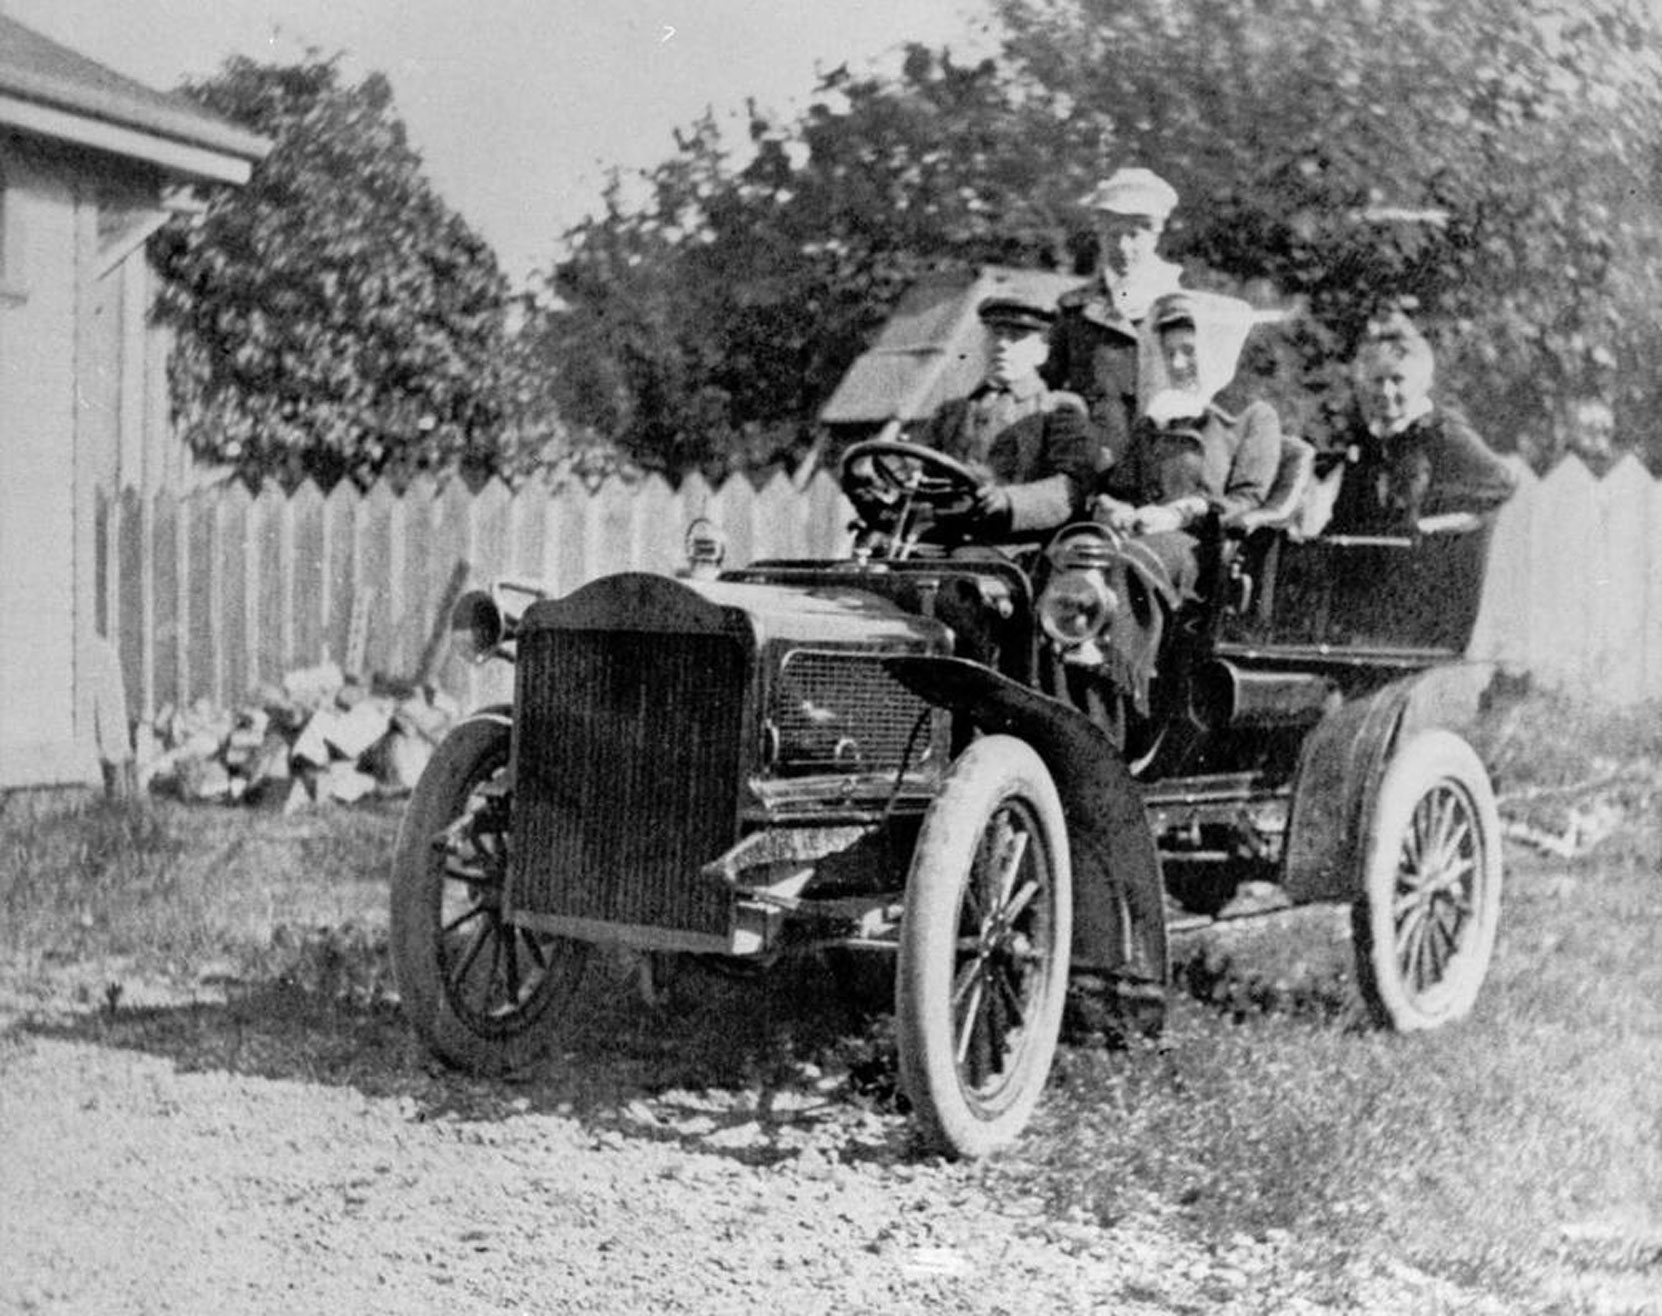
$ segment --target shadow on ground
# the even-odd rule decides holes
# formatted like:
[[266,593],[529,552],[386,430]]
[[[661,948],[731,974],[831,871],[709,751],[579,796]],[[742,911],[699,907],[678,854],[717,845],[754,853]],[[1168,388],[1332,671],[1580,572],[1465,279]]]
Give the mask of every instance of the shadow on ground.
[[695,1142],[749,1161],[770,1161],[796,1152],[773,1135],[783,1129],[851,1122],[866,1127],[865,1152],[841,1155],[893,1155],[904,1129],[886,1015],[875,1013],[860,984],[813,955],[785,961],[761,974],[736,976],[692,959],[665,964],[596,957],[547,1058],[508,1077],[479,1077],[449,1069],[428,1054],[403,1019],[385,967],[385,945],[357,944],[348,955],[330,940],[324,953],[308,945],[280,973],[193,989],[198,999],[158,1005],[127,1003],[113,984],[100,1004],[24,1017],[17,1033],[134,1050],[168,1060],[180,1069],[351,1087],[370,1097],[405,1099],[412,1119],[504,1120],[529,1113],[557,1113],[634,1138]]
[[[739,974],[695,957],[592,957],[585,981],[546,1058],[509,1077],[481,1077],[450,1070],[427,1053],[403,1020],[392,985],[384,938],[347,926],[304,933],[262,972],[193,983],[164,1004],[139,1003],[116,982],[83,1008],[25,1015],[18,1032],[138,1051],[165,1059],[179,1068],[355,1088],[366,1096],[403,1098],[413,1119],[505,1119],[529,1113],[555,1113],[631,1138],[695,1143],[751,1162],[773,1161],[801,1150],[783,1131],[843,1129],[848,1137],[830,1136],[843,1160],[905,1153],[905,1101],[898,1089],[889,1007],[893,980],[882,961],[804,955],[782,961],[764,972]],[[1249,939],[1189,938],[1174,950],[1174,990],[1239,1023],[1252,1015],[1281,1014],[1344,1025],[1348,984],[1309,956],[1311,939],[1265,926]],[[1268,946],[1303,946],[1292,962],[1263,950]]]

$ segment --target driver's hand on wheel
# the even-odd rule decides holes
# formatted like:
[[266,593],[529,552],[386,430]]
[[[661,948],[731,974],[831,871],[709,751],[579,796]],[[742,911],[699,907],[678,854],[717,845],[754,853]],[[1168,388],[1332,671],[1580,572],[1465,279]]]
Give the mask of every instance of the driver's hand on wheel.
[[976,518],[985,522],[1008,524],[1012,509],[1012,501],[1008,491],[1005,487],[990,482],[979,485],[973,496],[972,503]]

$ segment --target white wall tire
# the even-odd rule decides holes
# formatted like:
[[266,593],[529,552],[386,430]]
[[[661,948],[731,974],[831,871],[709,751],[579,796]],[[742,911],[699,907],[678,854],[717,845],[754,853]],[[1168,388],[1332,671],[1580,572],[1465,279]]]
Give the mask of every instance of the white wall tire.
[[900,1073],[919,1136],[930,1148],[955,1157],[980,1157],[1016,1139],[1041,1098],[1058,1042],[1072,935],[1071,867],[1062,808],[1049,772],[1033,748],[1015,737],[996,735],[978,739],[961,755],[923,822],[908,877],[901,929],[896,986],[896,1018]]
[[1405,1032],[1432,1029],[1465,1017],[1473,1007],[1492,960],[1502,895],[1501,835],[1498,814],[1487,772],[1471,747],[1453,732],[1430,728],[1411,735],[1394,753],[1380,782],[1364,838],[1360,894],[1353,906],[1352,925],[1359,989],[1372,1021],[1382,1027]]

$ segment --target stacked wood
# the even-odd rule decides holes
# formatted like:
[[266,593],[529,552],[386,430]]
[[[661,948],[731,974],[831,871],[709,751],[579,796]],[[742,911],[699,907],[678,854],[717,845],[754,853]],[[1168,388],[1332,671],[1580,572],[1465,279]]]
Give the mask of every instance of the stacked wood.
[[141,785],[186,799],[270,805],[292,810],[325,801],[350,804],[366,798],[402,794],[412,789],[432,752],[460,711],[454,700],[430,685],[408,687],[349,678],[337,664],[328,663],[287,673],[279,685],[266,685],[233,711],[201,698],[186,708],[164,707],[153,722],[139,726],[138,769]]

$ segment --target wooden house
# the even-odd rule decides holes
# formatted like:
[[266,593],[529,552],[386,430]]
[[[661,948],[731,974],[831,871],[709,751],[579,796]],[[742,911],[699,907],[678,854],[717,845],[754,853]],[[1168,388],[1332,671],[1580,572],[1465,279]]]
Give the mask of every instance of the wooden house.
[[145,239],[202,185],[239,185],[269,144],[180,98],[135,83],[0,14],[0,799],[19,789],[97,782],[103,761],[123,758],[127,728],[114,652],[107,511],[124,486],[155,487],[184,469],[167,424],[165,338],[150,326],[151,274],[144,253]]

